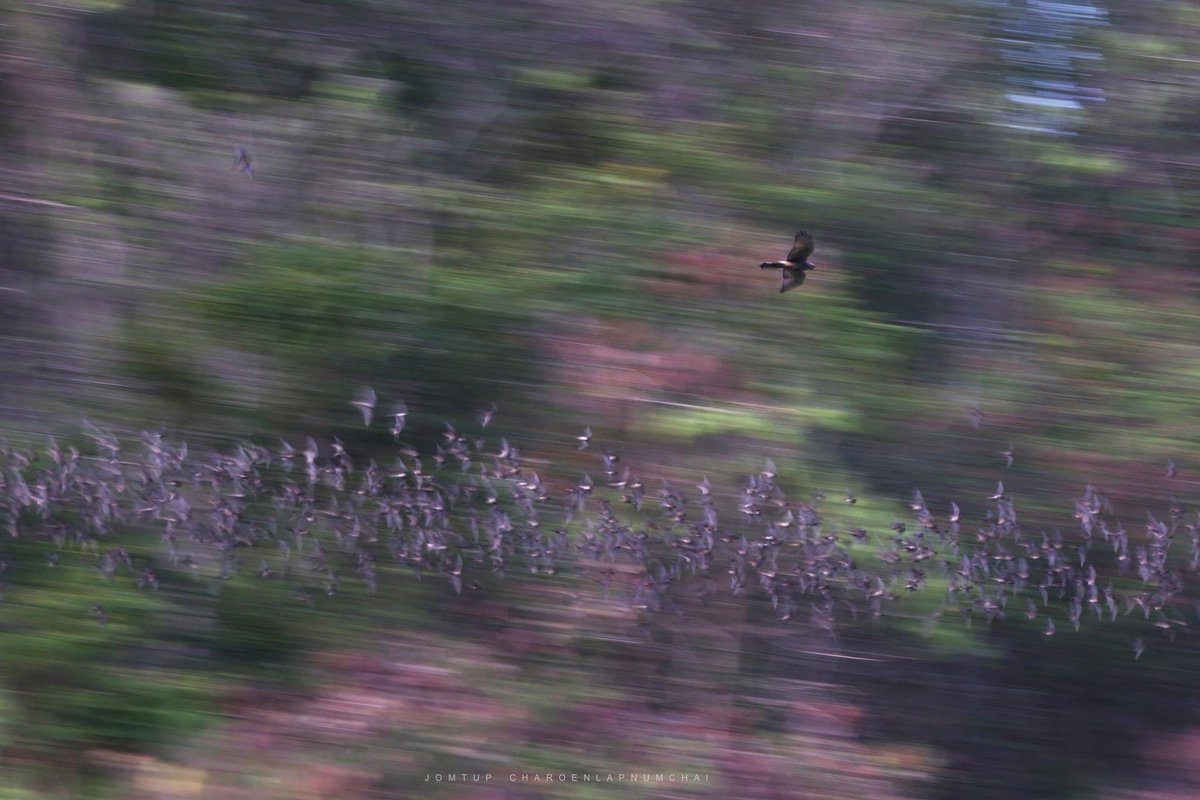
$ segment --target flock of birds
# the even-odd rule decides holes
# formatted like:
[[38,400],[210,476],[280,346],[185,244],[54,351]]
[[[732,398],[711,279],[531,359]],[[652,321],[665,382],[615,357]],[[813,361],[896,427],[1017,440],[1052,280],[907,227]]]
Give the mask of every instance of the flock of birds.
[[[1029,534],[1020,526],[1015,502],[999,481],[983,516],[966,534],[957,502],[939,520],[917,489],[909,505],[913,522],[895,521],[886,535],[855,527],[841,532],[820,507],[820,492],[809,503],[788,500],[773,464],[746,479],[731,522],[706,477],[690,494],[663,478],[650,490],[611,449],[601,453],[604,478],[597,484],[586,472],[574,484],[553,492],[510,442],[462,435],[450,423],[430,453],[399,443],[409,412],[401,401],[390,415],[389,429],[398,444],[392,463],[359,465],[337,438],[323,448],[309,437],[300,451],[284,440],[277,448],[241,443],[232,453],[198,456],[158,432],[142,432],[132,449],[112,432],[86,426],[94,451],[86,455],[51,439],[42,451],[0,445],[0,525],[12,540],[41,536],[51,542],[50,567],[74,550],[109,581],[131,572],[138,587],[158,589],[161,570],[182,569],[228,579],[256,560],[259,579],[288,578],[308,593],[315,584],[331,595],[354,580],[372,594],[378,589],[380,559],[423,575],[443,575],[457,593],[483,584],[463,576],[504,573],[513,566],[552,575],[567,561],[602,583],[607,597],[619,573],[637,576],[625,589],[635,610],[683,613],[673,596],[691,586],[707,601],[724,582],[734,596],[761,591],[783,621],[806,609],[813,624],[833,635],[838,617],[879,616],[905,593],[925,589],[932,575],[947,595],[928,621],[934,624],[951,605],[966,622],[1005,620],[1011,600],[1022,599],[1028,620],[1044,619],[1044,636],[1057,633],[1056,615],[1077,631],[1086,619],[1113,621],[1136,610],[1171,640],[1189,627],[1183,613],[1183,575],[1200,569],[1200,513],[1190,522],[1183,507],[1173,502],[1166,522],[1148,513],[1143,537],[1131,537],[1103,494],[1090,485],[1075,503],[1076,536]],[[781,293],[803,285],[816,242],[800,229],[786,258],[759,267],[781,270]],[[377,394],[369,388],[351,402],[368,428],[375,420]],[[124,540],[152,532],[162,545],[135,559]],[[234,168],[253,178],[250,155],[239,145]],[[1191,540],[1187,560],[1170,556],[1181,531]],[[480,430],[486,430],[497,410],[494,404],[479,414]],[[580,451],[592,446],[589,426],[575,437]],[[1131,645],[1136,659],[1146,650],[1140,635]],[[1002,454],[1009,468],[1016,458],[1011,443]],[[104,623],[109,617],[98,604],[92,612]],[[0,554],[0,581],[10,566]],[[1167,478],[1177,477],[1176,465],[1169,461]]]
[[[1132,648],[1138,658],[1155,628],[1170,639],[1187,630],[1184,576],[1200,567],[1200,518],[1173,502],[1166,520],[1148,513],[1142,534],[1130,534],[1102,493],[1090,485],[1073,504],[1074,532],[1030,533],[1021,526],[1016,502],[1001,482],[985,499],[982,516],[969,524],[955,501],[936,514],[918,489],[907,505],[912,518],[894,521],[885,532],[835,524],[820,494],[807,501],[789,500],[770,461],[735,491],[719,492],[706,478],[689,491],[666,479],[644,482],[613,450],[597,448],[590,427],[575,436],[577,450],[596,454],[598,477],[549,484],[508,440],[487,438],[496,406],[479,413],[479,435],[467,436],[449,423],[424,453],[401,441],[409,410],[400,402],[386,420],[396,441],[388,463],[355,459],[341,441],[236,445],[230,453],[198,453],[158,432],[141,432],[132,442],[87,424],[85,452],[50,439],[39,449],[0,445],[0,532],[10,544],[0,550],[0,581],[15,578],[11,542],[41,540],[50,566],[85,565],[102,581],[131,581],[143,590],[156,591],[170,573],[219,580],[247,574],[254,580],[288,580],[305,599],[353,588],[374,594],[384,572],[440,577],[456,592],[480,591],[487,576],[520,570],[547,576],[566,569],[596,581],[641,613],[682,613],[681,591],[705,601],[720,593],[766,597],[781,620],[804,617],[833,636],[838,624],[903,611],[902,596],[932,588],[943,596],[929,623],[956,610],[966,624],[1000,622],[1016,606],[1049,637],[1064,627],[1141,616]],[[367,427],[376,423],[377,394],[368,389],[352,402]],[[859,499],[846,492],[840,505],[845,511]],[[104,623],[109,617],[99,604],[91,612]],[[1187,535],[1190,555],[1173,546]],[[1015,457],[1011,444],[1002,454],[1010,467]]]

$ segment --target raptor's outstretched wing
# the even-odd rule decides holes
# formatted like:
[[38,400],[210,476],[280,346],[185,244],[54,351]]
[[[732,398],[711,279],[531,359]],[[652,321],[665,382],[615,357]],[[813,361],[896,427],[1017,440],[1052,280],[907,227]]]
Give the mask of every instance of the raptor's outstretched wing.
[[806,273],[802,270],[795,270],[785,269],[781,274],[781,284],[780,293],[784,293],[800,286],[805,282]]
[[800,230],[796,232],[793,246],[787,257],[786,261],[796,264],[801,264],[806,262],[808,258],[813,252],[815,247],[815,243],[813,237],[806,231]]

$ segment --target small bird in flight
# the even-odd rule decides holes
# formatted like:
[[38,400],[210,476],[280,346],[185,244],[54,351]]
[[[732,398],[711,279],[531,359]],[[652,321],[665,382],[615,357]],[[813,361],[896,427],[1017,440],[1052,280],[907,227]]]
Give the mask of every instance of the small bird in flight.
[[813,237],[807,232],[803,230],[798,230],[795,235],[794,243],[785,260],[773,262],[764,262],[759,265],[763,269],[781,269],[781,293],[804,284],[805,272],[816,267],[806,259],[813,253],[815,246]]
[[236,146],[236,160],[233,169],[240,169],[249,177],[253,178],[253,170],[251,166],[251,159],[247,151],[241,146]]
[[407,406],[403,400],[399,400],[396,405],[391,415],[393,418],[393,423],[390,429],[391,434],[398,439],[406,424],[406,420],[408,413]]
[[486,428],[498,410],[498,406],[493,402],[490,407],[479,412],[478,417],[481,427]]
[[356,400],[351,401],[351,405],[355,406],[362,415],[365,426],[370,426],[377,401],[377,397],[373,388],[367,387]]

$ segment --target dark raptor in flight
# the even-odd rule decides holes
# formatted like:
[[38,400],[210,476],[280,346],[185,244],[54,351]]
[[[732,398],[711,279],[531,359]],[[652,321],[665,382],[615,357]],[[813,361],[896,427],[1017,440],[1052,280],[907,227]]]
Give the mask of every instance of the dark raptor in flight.
[[813,237],[807,232],[803,230],[798,230],[795,235],[794,243],[785,260],[773,262],[764,262],[759,265],[763,269],[781,269],[781,293],[797,287],[804,283],[806,271],[816,268],[807,259],[813,253],[815,246]]

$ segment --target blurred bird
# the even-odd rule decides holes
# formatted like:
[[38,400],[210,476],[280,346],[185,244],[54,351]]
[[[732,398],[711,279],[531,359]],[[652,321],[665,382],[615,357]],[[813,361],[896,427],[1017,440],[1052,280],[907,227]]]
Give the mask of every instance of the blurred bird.
[[392,414],[393,418],[393,422],[390,431],[394,437],[398,437],[405,427],[408,410],[406,405],[403,400],[399,400]]
[[794,243],[785,260],[773,262],[764,262],[759,265],[761,269],[781,269],[781,293],[804,284],[805,272],[816,267],[806,260],[813,253],[815,246],[813,237],[807,232],[803,230],[798,230],[795,235]]
[[240,169],[249,177],[253,178],[253,170],[251,166],[251,159],[247,151],[241,146],[236,146],[236,160],[233,169]]
[[478,418],[482,428],[486,428],[488,426],[498,409],[494,401],[490,406],[490,407],[479,412]]
[[358,399],[351,401],[351,405],[355,406],[361,413],[365,426],[370,426],[377,401],[377,397],[373,388],[369,387],[362,392]]
[[1172,459],[1168,459],[1167,463],[1166,478],[1175,478],[1177,475],[1177,468],[1175,463]]
[[1010,441],[1008,448],[1002,452],[1002,456],[1006,461],[1006,468],[1011,468],[1015,460],[1015,450],[1013,445]]

